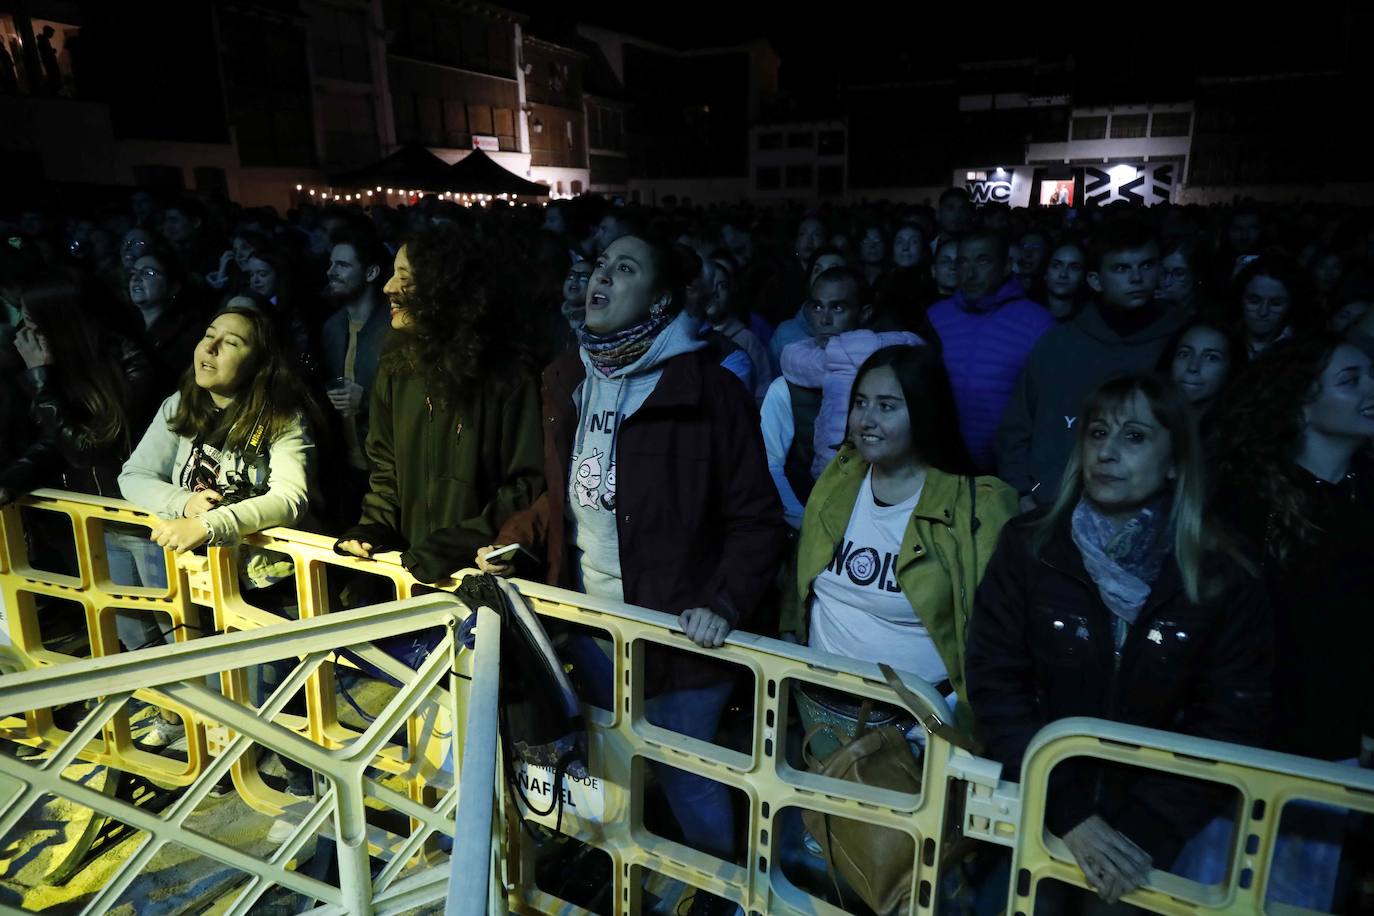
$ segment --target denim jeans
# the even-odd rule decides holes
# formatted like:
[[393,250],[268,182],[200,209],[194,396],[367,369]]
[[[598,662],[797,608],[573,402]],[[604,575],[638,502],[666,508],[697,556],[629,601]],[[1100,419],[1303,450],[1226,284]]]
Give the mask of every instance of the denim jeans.
[[[167,585],[165,550],[149,539],[147,529],[115,523],[106,523],[104,535],[107,561],[111,581],[117,585],[165,589]],[[142,614],[117,613],[116,624],[120,642],[124,649],[130,650],[162,644],[166,639],[157,621],[152,615]]]
[[[734,814],[727,788],[715,780],[651,761],[654,776],[662,788],[687,845],[727,860],[732,860],[734,847]],[[729,679],[700,687],[668,690],[646,700],[646,716],[651,724],[709,742],[715,738],[733,683]],[[593,638],[579,635],[568,640],[567,653],[582,672],[583,699],[603,708],[613,709],[613,661]]]

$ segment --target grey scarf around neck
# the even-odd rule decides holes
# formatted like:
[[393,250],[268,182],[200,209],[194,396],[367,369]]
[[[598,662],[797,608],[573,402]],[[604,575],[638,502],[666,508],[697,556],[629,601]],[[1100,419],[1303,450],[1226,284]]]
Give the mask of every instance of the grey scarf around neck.
[[1086,570],[1098,588],[1101,598],[1111,612],[1129,625],[1133,625],[1149,597],[1154,582],[1162,567],[1170,546],[1164,530],[1169,523],[1170,503],[1167,497],[1152,500],[1122,525],[1108,518],[1086,497],[1081,497],[1073,512],[1071,522],[1072,537],[1082,556]]

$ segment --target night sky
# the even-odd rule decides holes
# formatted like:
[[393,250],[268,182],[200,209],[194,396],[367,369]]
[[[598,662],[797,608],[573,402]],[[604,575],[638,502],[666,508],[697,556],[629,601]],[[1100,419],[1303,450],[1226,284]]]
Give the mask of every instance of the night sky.
[[891,3],[835,7],[873,11],[862,18],[832,10],[708,0],[688,5],[609,0],[586,5],[544,0],[510,0],[507,5],[534,16],[533,30],[558,31],[579,20],[634,34],[677,48],[732,44],[762,35],[770,40],[783,59],[783,88],[797,92],[823,91],[839,83],[946,74],[960,60],[1038,57],[1043,60],[1072,54],[1079,69],[1136,72],[1147,85],[1191,82],[1192,76],[1334,70],[1342,67],[1362,31],[1349,25],[1348,11],[1360,8],[1346,0],[1314,0],[1301,5],[1301,15],[1274,15],[1257,3],[996,3]]

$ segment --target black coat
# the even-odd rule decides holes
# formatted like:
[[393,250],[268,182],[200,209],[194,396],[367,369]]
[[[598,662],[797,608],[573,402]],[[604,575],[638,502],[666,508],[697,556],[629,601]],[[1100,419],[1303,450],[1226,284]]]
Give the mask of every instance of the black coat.
[[131,340],[108,332],[104,335],[105,357],[116,363],[125,381],[126,434],[109,443],[92,443],[85,428],[90,416],[83,407],[66,398],[61,383],[61,365],[48,365],[25,370],[22,380],[23,391],[31,398],[26,444],[0,472],[0,486],[21,494],[43,486],[120,499],[118,477],[134,440],[137,419],[145,415],[154,372],[143,349]]
[[[1073,716],[1087,716],[1224,741],[1257,744],[1264,740],[1270,717],[1274,637],[1268,604],[1260,582],[1243,571],[1235,561],[1215,553],[1203,564],[1204,599],[1196,605],[1187,598],[1177,564],[1167,560],[1117,659],[1113,640],[1114,616],[1102,601],[1072,540],[1067,513],[1037,557],[1031,547],[1032,522],[1039,513],[1008,524],[977,593],[967,646],[966,677],[971,701],[989,756],[1003,763],[1006,778],[1019,780],[1023,756],[1035,732],[1052,721]],[[1157,867],[1167,867],[1183,843],[1214,814],[1218,794],[1200,783],[1075,757],[1052,772],[1046,823],[1059,836],[1096,813],[1151,854]]]
[[[768,473],[762,438],[752,398],[731,373],[717,365],[707,349],[675,356],[664,363],[660,380],[638,411],[624,421],[619,431],[616,506],[623,593],[626,603],[674,614],[693,607],[708,607],[736,629],[749,629],[750,619],[776,575],[786,536],[779,497]],[[578,350],[558,357],[543,373],[545,493],[529,510],[512,516],[494,543],[518,543],[545,550],[547,583],[572,588],[573,570],[565,512],[573,444],[579,420],[574,394],[586,375]],[[667,666],[649,665],[651,692],[667,683],[677,687],[700,686],[712,677],[702,656],[673,653]]]

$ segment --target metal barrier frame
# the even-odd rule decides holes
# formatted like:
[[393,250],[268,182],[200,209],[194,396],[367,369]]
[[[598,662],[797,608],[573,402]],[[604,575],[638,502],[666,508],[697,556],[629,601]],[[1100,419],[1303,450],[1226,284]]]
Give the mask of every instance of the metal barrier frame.
[[[173,842],[243,872],[249,879],[226,912],[243,915],[271,887],[280,886],[324,902],[318,914],[396,914],[418,904],[442,899],[448,889],[441,869],[400,878],[434,833],[454,834],[458,789],[450,789],[432,808],[421,805],[365,776],[395,731],[436,696],[444,683],[470,676],[461,664],[451,630],[469,610],[451,595],[435,595],[337,613],[322,619],[294,621],[103,658],[53,665],[0,678],[0,715],[102,697],[98,706],[46,757],[32,763],[0,755],[0,836],[9,831],[44,792],[66,798],[146,832],[144,841],[82,913],[92,915],[107,911],[163,846]],[[64,778],[61,773],[106,726],[132,694],[127,685],[142,678],[155,696],[172,698],[202,719],[224,724],[234,737],[166,813],[159,816]],[[437,627],[449,630],[438,647],[358,739],[345,746],[327,749],[273,721],[273,717],[337,648]],[[265,862],[185,827],[185,822],[217,782],[253,743],[309,766],[330,784],[317,803],[300,806],[298,825],[279,850]],[[304,657],[260,711],[206,689],[204,677],[252,663]],[[340,879],[338,888],[289,868],[294,857],[317,831],[335,839]],[[407,836],[389,840],[367,824],[366,800],[370,798],[404,814],[418,827]],[[500,656],[498,639],[474,653],[477,662],[493,670]],[[390,860],[373,882],[368,855],[375,849],[390,853]],[[497,631],[492,610],[482,609],[487,632]],[[459,742],[454,729],[453,752],[457,760]]]

